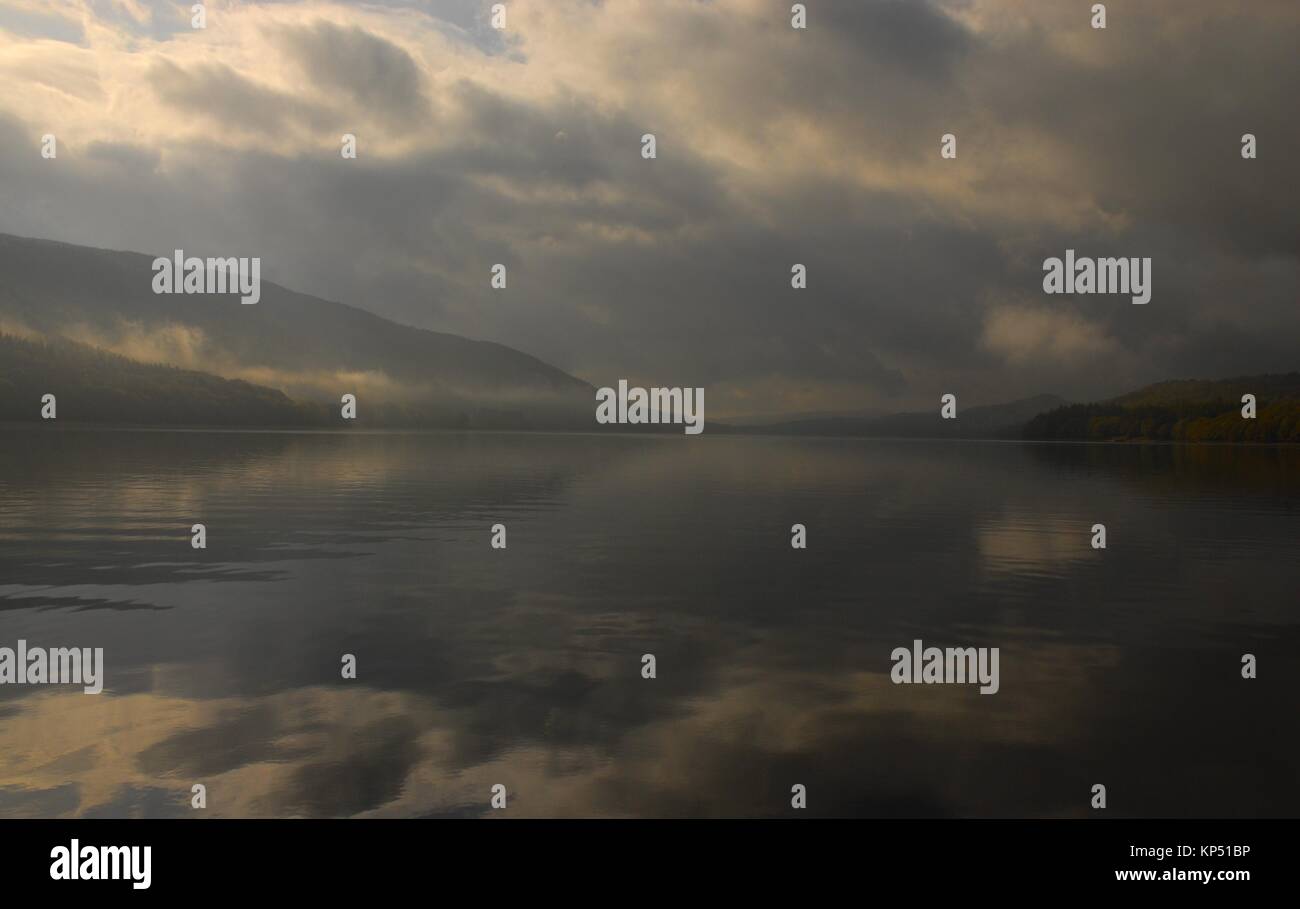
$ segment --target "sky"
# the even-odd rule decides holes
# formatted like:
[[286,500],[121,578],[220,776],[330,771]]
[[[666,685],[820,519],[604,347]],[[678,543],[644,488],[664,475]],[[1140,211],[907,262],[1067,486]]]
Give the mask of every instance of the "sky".
[[[1083,0],[824,0],[807,2],[807,29],[791,29],[791,3],[768,0],[507,0],[505,29],[492,28],[490,2],[206,2],[206,28],[191,28],[191,3],[150,0],[0,0],[0,232],[155,254],[260,256],[263,278],[416,326],[510,344],[593,383],[706,387],[712,416],[935,408],[945,392],[972,406],[1049,393],[1088,401],[1168,378],[1211,378],[1299,368],[1300,306],[1296,100],[1300,84],[1300,4],[1292,0],[1115,0],[1100,30]],[[1123,295],[1045,295],[1042,262],[1070,248],[1080,256],[1151,257],[1152,299],[1142,307]],[[57,137],[58,159],[40,157],[42,135]],[[807,289],[790,287],[793,264],[807,266]],[[507,265],[506,290],[489,286],[495,263]],[[342,134],[356,135],[357,159],[340,156]],[[1257,159],[1241,157],[1242,134],[1256,135]],[[956,136],[956,159],[940,156],[943,134]],[[642,157],[643,134],[655,134],[656,158]]]

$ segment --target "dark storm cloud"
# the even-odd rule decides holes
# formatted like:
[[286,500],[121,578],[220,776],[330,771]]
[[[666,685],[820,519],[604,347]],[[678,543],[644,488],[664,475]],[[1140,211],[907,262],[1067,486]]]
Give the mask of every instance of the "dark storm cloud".
[[[1050,52],[1051,31],[1041,27],[1001,50],[997,59],[987,53],[978,69],[982,96],[1001,124],[1050,134],[1072,151],[1067,162],[1081,184],[1091,188],[1105,211],[1131,212],[1145,224],[1167,231],[1188,231],[1190,237],[1247,255],[1296,255],[1300,248],[1295,216],[1296,193],[1287,189],[1294,156],[1300,145],[1300,127],[1289,113],[1300,78],[1300,57],[1291,50],[1300,34],[1297,4],[1264,1],[1251,7],[1249,14],[1200,15],[1181,27],[1171,27],[1168,4],[1140,5],[1124,9],[1128,22],[1107,31],[1104,39],[1118,48],[1101,65],[1065,59]],[[1262,148],[1257,160],[1246,162],[1240,156],[1242,133],[1256,133]]]
[[819,27],[825,27],[853,54],[921,80],[951,80],[955,62],[974,46],[971,34],[932,5],[904,0],[885,0],[881,2],[854,3],[846,2],[828,4],[813,13]]
[[280,32],[280,44],[298,63],[319,90],[341,93],[390,122],[407,122],[424,118],[429,114],[429,104],[424,94],[420,72],[410,55],[395,45],[358,27],[345,28],[323,20],[310,26],[284,29]]

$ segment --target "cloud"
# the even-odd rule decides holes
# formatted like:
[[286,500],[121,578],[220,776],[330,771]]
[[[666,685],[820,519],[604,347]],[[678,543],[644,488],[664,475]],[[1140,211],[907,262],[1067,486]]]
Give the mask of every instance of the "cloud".
[[1103,328],[1069,311],[1045,309],[1035,305],[998,305],[986,314],[981,341],[984,346],[1008,361],[1020,365],[1033,362],[1073,365],[1083,361],[1099,363],[1118,349],[1117,343],[1107,335]]
[[207,130],[265,135],[282,134],[286,126],[322,131],[327,127],[337,125],[338,118],[325,106],[303,101],[291,94],[256,83],[223,64],[212,63],[183,68],[169,61],[156,62],[144,75],[162,103],[187,119],[194,116],[208,118]]
[[[907,409],[958,383],[972,405],[1048,389],[1082,398],[1125,390],[1115,383],[1295,367],[1294,354],[1277,340],[1300,330],[1289,150],[1300,140],[1287,91],[1299,78],[1300,8],[1288,0],[1258,0],[1245,15],[1208,0],[1162,0],[1113,12],[1105,32],[1072,7],[1012,0],[868,0],[812,6],[807,31],[789,29],[788,9],[758,0],[626,0],[601,4],[515,0],[505,34],[489,29],[472,3],[350,5],[315,1],[214,7],[206,30],[144,31],[128,16],[82,10],[83,46],[0,31],[0,72],[11,87],[1,99],[0,230],[121,248],[235,247],[261,255],[272,280],[412,324],[510,344],[601,385],[620,377],[664,384],[707,384],[748,411],[798,402]],[[1154,257],[1155,294],[1150,306],[1069,309],[1038,293],[1042,259],[1065,250]],[[43,132],[60,136],[58,165],[31,154]],[[509,290],[494,293],[486,280],[493,263],[508,265]],[[339,159],[340,133],[358,136],[358,160]],[[1240,159],[1241,133],[1258,135],[1260,158]],[[809,266],[808,290],[788,287],[793,262]],[[640,159],[640,135],[655,132],[659,158]],[[940,135],[957,135],[958,159],[938,157]]]
[[279,34],[281,44],[297,61],[316,88],[349,96],[360,106],[379,113],[388,122],[399,127],[428,115],[428,103],[423,93],[421,73],[409,54],[395,45],[356,26],[346,28],[326,21],[319,21],[309,26],[282,29]]

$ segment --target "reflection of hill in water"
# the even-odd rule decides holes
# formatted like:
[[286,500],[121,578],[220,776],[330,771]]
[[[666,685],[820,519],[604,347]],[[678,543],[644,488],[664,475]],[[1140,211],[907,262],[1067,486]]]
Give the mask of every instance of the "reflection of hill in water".
[[1090,472],[1155,492],[1183,489],[1192,486],[1238,496],[1275,498],[1283,491],[1293,496],[1300,485],[1300,446],[1187,444],[1026,443],[1025,449],[1036,460],[1070,472]]

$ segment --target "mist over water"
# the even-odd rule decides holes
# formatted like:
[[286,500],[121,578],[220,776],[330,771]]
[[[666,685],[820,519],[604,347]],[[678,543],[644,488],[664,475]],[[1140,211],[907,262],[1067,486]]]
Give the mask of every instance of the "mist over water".
[[[1300,687],[1295,520],[1300,513],[1300,448],[1128,446],[687,436],[122,431],[0,428],[0,645],[103,647],[105,692],[91,697],[72,686],[0,686],[0,816],[563,816],[790,815],[790,786],[808,786],[808,814],[871,816],[1085,816],[1092,784],[1107,785],[1109,815],[1294,816],[1300,809],[1295,693]],[[1001,691],[984,697],[971,685],[892,685],[890,651],[912,643],[1001,648]],[[492,784],[508,786],[509,808],[489,810]],[[207,811],[189,809],[192,784],[208,787]],[[1259,679],[1241,680],[1241,655],[1258,656]],[[207,550],[190,548],[191,524],[207,524]],[[342,654],[357,655],[358,679],[339,678]],[[807,525],[808,549],[790,548],[791,524]],[[1090,527],[1107,524],[1108,549],[1092,550]],[[508,527],[508,549],[489,547],[492,524]],[[641,678],[643,653],[656,654],[658,678]]]

